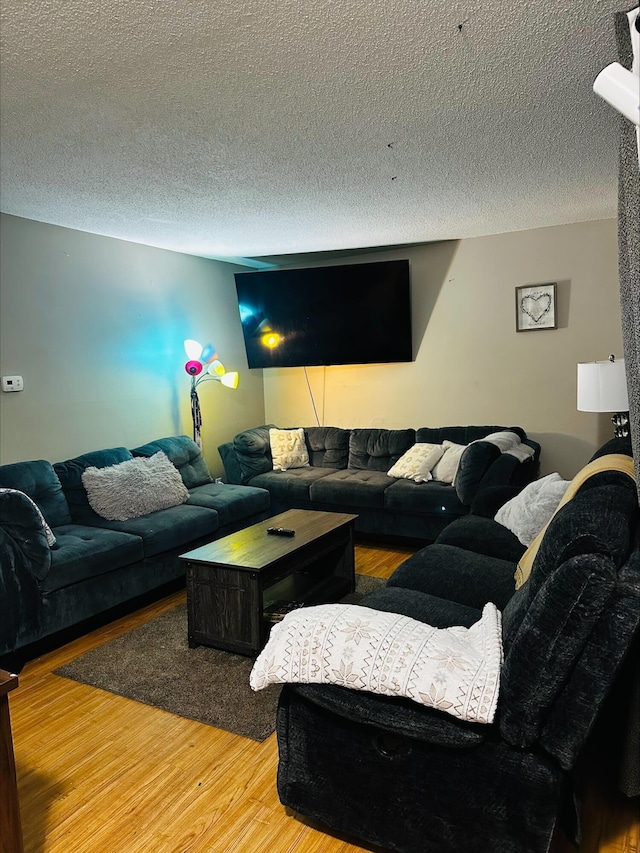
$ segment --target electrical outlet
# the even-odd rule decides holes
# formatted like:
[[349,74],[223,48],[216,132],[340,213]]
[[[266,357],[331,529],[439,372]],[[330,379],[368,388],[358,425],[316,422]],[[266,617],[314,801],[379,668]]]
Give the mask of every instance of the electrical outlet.
[[1,383],[2,391],[7,392],[11,392],[22,391],[24,388],[23,377],[18,375],[12,376],[3,376],[1,379]]

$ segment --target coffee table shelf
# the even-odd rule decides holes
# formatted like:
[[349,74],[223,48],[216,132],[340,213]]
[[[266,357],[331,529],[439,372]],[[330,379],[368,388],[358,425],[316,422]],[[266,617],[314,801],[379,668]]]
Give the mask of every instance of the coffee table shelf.
[[[188,640],[191,647],[202,644],[253,656],[263,647],[274,620],[272,614],[274,606],[313,604],[335,601],[355,588],[355,572],[353,528],[357,516],[343,513],[291,510],[180,556],[186,562],[188,617]],[[297,531],[294,538],[269,536],[265,531],[272,526],[289,527]]]

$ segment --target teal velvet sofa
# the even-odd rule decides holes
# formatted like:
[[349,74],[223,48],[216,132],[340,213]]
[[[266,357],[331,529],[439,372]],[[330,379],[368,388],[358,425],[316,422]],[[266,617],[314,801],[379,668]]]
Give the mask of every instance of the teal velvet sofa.
[[[177,557],[186,551],[270,516],[269,491],[254,487],[213,482],[199,447],[187,436],[165,437],[131,450],[121,447],[98,450],[55,464],[45,460],[26,461],[0,466],[0,656],[8,655],[162,587],[184,576],[184,565]],[[93,511],[81,476],[89,467],[102,469],[139,457],[150,457],[162,450],[178,471],[188,495],[183,503],[123,521],[108,520]],[[50,546],[44,521],[50,528]]]
[[[266,488],[270,493],[273,514],[293,508],[353,513],[357,515],[355,530],[364,535],[399,537],[432,542],[452,520],[468,515],[473,499],[488,487],[509,486],[519,490],[537,476],[541,448],[522,428],[484,425],[429,427],[390,430],[373,428],[349,429],[334,427],[304,427],[304,434],[310,466],[274,471],[269,432],[276,425],[268,424],[243,431],[219,448],[228,482]],[[441,444],[445,441],[467,446],[452,484],[435,481],[417,483],[412,480],[388,476],[388,472],[415,443]],[[487,436],[506,430],[516,433],[531,454],[524,462],[485,440]]]

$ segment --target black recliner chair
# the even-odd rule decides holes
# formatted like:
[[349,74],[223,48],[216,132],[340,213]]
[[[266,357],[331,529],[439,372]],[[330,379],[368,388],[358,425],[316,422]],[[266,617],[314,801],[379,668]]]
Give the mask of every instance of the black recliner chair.
[[[363,598],[361,605],[405,614],[438,627],[474,624],[494,588],[496,604],[503,609],[504,660],[497,717],[491,725],[470,724],[407,700],[348,690],[334,685],[284,685],[279,703],[277,729],[279,750],[278,791],[283,804],[336,830],[398,853],[542,853],[549,848],[561,805],[572,782],[572,773],[615,682],[640,623],[640,514],[635,483],[627,474],[606,470],[591,477],[555,516],[547,529],[527,582],[516,592],[510,582],[523,546],[506,529],[499,533],[492,518],[462,518],[442,534],[447,540],[424,548],[401,566],[384,589]],[[469,550],[473,542],[485,545],[483,554]],[[472,566],[477,556],[478,578],[474,584]],[[460,565],[460,584],[451,584]]]

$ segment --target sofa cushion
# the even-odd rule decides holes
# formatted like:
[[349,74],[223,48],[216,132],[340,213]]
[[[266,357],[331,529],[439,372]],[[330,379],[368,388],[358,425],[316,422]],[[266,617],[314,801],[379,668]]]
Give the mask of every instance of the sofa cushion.
[[210,508],[217,512],[221,526],[231,525],[259,514],[268,511],[270,504],[270,496],[268,490],[231,484],[207,483],[190,489],[187,504]]
[[334,427],[305,427],[305,433],[311,466],[341,469],[347,467],[348,459],[350,430]]
[[34,460],[15,463],[0,466],[0,486],[21,491],[28,495],[38,506],[50,527],[71,523],[71,513],[58,476],[50,462],[43,460]]
[[399,479],[389,484],[384,494],[384,506],[389,509],[420,514],[429,513],[435,513],[439,515],[451,515],[455,517],[466,514],[467,510],[460,501],[452,486],[435,481],[431,481],[427,483],[416,483],[409,480]]
[[[635,492],[635,476],[633,459],[625,455],[598,458],[587,464],[573,479],[566,490],[550,522],[542,529],[529,546],[518,563],[517,570],[514,577],[517,588],[528,579],[530,575],[541,545],[551,524],[568,503],[572,503],[577,493],[586,488],[597,488],[609,482],[616,483],[615,477],[622,477],[625,482],[626,490]],[[597,527],[597,521],[594,528],[593,519],[587,519],[587,523],[591,531],[595,531]],[[606,543],[602,551],[602,543],[595,547],[602,553],[607,553]],[[585,516],[589,516],[589,508],[587,504]],[[582,503],[578,502],[577,507],[581,508]]]
[[51,569],[41,583],[41,591],[46,594],[91,578],[140,561],[143,557],[143,543],[139,537],[121,532],[73,524],[57,527],[58,548],[52,551]]
[[603,456],[614,454],[621,454],[633,457],[633,452],[631,440],[631,435],[611,438],[605,443],[594,453],[589,461],[593,461]]
[[218,530],[220,523],[217,511],[205,507],[182,504],[125,521],[108,521],[97,516],[96,526],[131,534],[140,537],[143,541],[145,557],[150,557],[180,546],[187,545],[200,537],[210,536]]
[[387,472],[392,465],[396,463],[405,452],[414,445],[416,436],[414,429],[395,430],[379,429],[353,429],[350,434],[348,467],[354,469]]
[[131,453],[135,456],[149,457],[160,451],[164,452],[178,470],[187,489],[192,489],[198,486],[213,482],[209,469],[199,446],[192,439],[185,435],[179,435],[157,439],[142,446],[132,449]]
[[503,630],[505,649],[503,688],[508,710],[501,725],[505,738],[517,745],[529,745],[538,738],[553,705],[578,665],[590,636],[615,592],[618,572],[628,558],[633,524],[637,522],[637,498],[634,481],[624,473],[610,470],[594,474],[580,488],[576,495],[555,514],[546,530],[533,564],[530,577],[513,597],[504,613]]
[[446,440],[463,445],[467,445],[474,441],[485,438],[489,434],[506,430],[515,432],[523,441],[526,437],[526,432],[520,427],[509,427],[492,425],[468,425],[464,426],[422,427],[417,430],[416,439],[420,442],[431,442],[441,444]]
[[57,463],[53,466],[62,486],[70,510],[73,523],[102,526],[100,516],[90,507],[86,490],[82,482],[82,475],[87,468],[92,467],[103,468],[129,460],[133,458],[131,453],[126,447],[117,447],[87,453],[66,461]]
[[459,519],[455,520],[442,531],[436,540],[439,544],[456,546],[476,553],[509,561],[515,564],[524,552],[525,548],[513,533],[493,519],[469,514]]
[[[556,757],[563,768],[568,769],[573,766],[586,736],[594,723],[602,702],[609,693],[614,682],[624,693],[633,682],[638,690],[637,665],[640,637],[637,633],[640,616],[640,518],[635,522],[635,539],[629,558],[619,572],[615,591],[586,642],[577,662],[544,722],[541,738],[542,747]],[[619,781],[620,789],[629,796],[637,796],[639,792],[638,762],[639,762],[637,713],[640,707],[635,699],[635,712],[628,715],[630,726],[625,733],[626,746],[622,772]],[[609,701],[609,710],[624,708],[625,702]],[[618,672],[624,658],[626,672]]]
[[254,476],[273,470],[269,436],[269,430],[277,427],[273,423],[253,428],[237,434],[233,440],[233,446],[240,468],[243,484],[247,484]]
[[527,607],[521,622],[510,619],[504,630],[504,664],[501,681],[501,699],[500,730],[506,741],[520,748],[530,747],[537,741],[554,702],[569,678],[589,637],[614,591],[617,571],[607,555],[586,553],[570,557],[555,568],[538,589]]
[[269,429],[269,437],[273,468],[276,471],[284,471],[297,468],[309,467],[309,456],[305,440],[304,428],[299,428],[283,430],[273,428]]
[[513,573],[515,563],[497,558],[471,552],[454,546],[435,543],[422,549],[405,561],[392,575],[387,584],[388,587],[399,587],[415,590],[479,609],[491,600],[501,610],[514,594]]
[[161,450],[150,457],[139,457],[105,468],[88,467],[82,474],[82,482],[86,490],[90,505],[101,517],[113,520],[125,520],[184,503],[188,498],[189,494],[178,471]]
[[625,474],[613,471],[606,471],[591,477],[571,500],[558,510],[547,528],[534,560],[529,581],[529,599],[531,600],[548,577],[563,563],[575,555],[590,554],[605,554],[617,569],[621,566],[628,554],[631,534],[630,523],[637,505],[637,497],[634,481]]
[[393,482],[385,473],[374,470],[350,469],[337,470],[311,483],[309,491],[310,498],[315,502],[365,508],[384,508],[384,497],[385,491]]
[[253,477],[250,482],[251,486],[263,489],[267,489],[274,499],[280,499],[284,502],[293,504],[301,502],[306,504],[310,499],[310,488],[316,481],[333,474],[333,470],[329,468],[322,468],[308,467],[281,472],[269,471]]
[[363,597],[360,601],[359,605],[386,611],[398,613],[440,628],[444,628],[456,625],[469,627],[481,618],[481,609],[464,605],[454,601],[414,590],[395,586],[387,586]]

